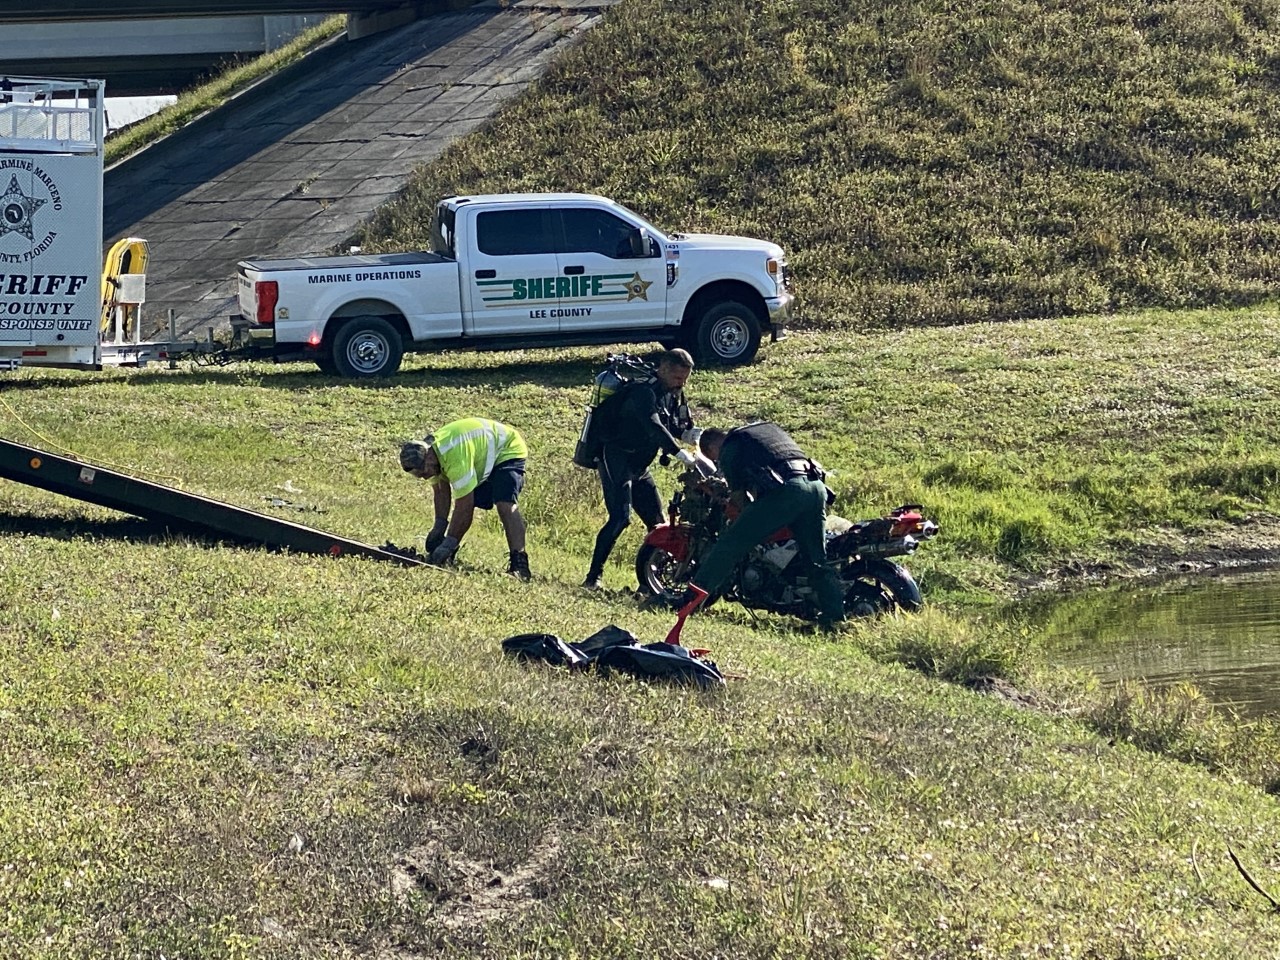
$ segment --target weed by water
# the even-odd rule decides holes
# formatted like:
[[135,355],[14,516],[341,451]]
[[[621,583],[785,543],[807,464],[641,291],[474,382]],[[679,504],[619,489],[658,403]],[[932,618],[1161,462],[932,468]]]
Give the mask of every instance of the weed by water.
[[1097,693],[1082,714],[1085,720],[1102,734],[1133,744],[1140,748],[1204,766],[1260,786],[1270,794],[1280,793],[1280,723],[1272,716],[1244,722],[1210,703],[1194,685],[1183,683],[1164,690],[1154,690],[1134,681],[1123,681],[1105,693]]
[[849,629],[856,643],[880,660],[897,663],[941,679],[968,685],[991,679],[1017,681],[1025,677],[1032,653],[1032,645],[1027,634],[1013,627],[950,616],[935,609],[927,609],[918,615],[893,617],[882,623],[855,623]]
[[1144,749],[1179,756],[1198,761],[1220,752],[1221,731],[1217,727],[1214,709],[1193,684],[1180,684],[1158,692],[1130,680],[1118,684],[1109,697],[1095,708],[1090,719],[1102,732],[1127,740]]
[[1265,501],[1280,483],[1280,459],[1256,454],[1245,459],[1225,459],[1190,467],[1178,473],[1173,479],[1174,486],[1184,488],[1200,488],[1217,492],[1239,504],[1236,512],[1242,512],[1257,504]]

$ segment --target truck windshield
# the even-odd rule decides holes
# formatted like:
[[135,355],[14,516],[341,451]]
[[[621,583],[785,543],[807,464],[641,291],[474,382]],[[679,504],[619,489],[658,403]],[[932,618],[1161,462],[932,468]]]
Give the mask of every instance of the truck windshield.
[[622,204],[617,204],[617,206],[643,225],[655,239],[661,240],[666,237],[666,232],[656,227],[644,217]]

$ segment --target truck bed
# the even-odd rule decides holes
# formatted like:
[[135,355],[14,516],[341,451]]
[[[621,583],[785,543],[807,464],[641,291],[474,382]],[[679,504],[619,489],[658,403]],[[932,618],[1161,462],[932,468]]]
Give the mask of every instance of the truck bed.
[[307,271],[322,270],[347,270],[396,266],[448,263],[454,262],[439,254],[423,251],[380,254],[366,254],[280,259],[251,259],[240,261],[244,267],[261,272],[269,272],[291,270]]

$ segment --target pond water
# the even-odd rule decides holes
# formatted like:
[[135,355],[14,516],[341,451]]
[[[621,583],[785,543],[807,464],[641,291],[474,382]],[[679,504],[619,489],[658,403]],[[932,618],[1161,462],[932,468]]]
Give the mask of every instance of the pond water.
[[1179,579],[1148,588],[1105,591],[1064,600],[1035,617],[1043,629],[1051,663],[1094,671],[1105,684],[1133,677],[1158,688],[1186,680],[1195,684],[1211,700],[1247,716],[1280,712],[1280,572],[1274,570]]

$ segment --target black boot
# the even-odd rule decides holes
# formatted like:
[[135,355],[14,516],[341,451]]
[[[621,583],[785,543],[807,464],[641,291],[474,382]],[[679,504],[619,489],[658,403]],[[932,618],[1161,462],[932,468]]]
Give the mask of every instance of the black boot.
[[524,551],[512,551],[510,554],[510,560],[508,570],[509,574],[523,581],[527,582],[531,579],[531,575],[527,553]]

